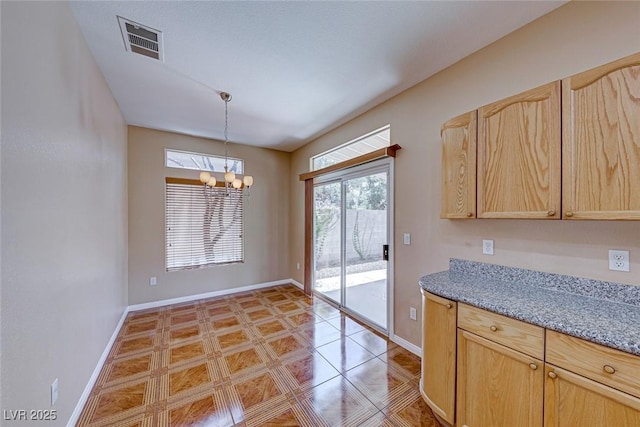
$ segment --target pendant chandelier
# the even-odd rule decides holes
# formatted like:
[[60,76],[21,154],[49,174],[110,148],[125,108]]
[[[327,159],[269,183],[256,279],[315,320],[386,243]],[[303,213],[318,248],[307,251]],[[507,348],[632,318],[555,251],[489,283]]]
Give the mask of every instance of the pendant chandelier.
[[[220,95],[225,104],[225,116],[224,139],[225,154],[224,163],[224,186],[227,191],[227,195],[233,189],[238,190],[244,186],[247,191],[247,196],[249,195],[249,191],[253,183],[253,177],[249,175],[244,175],[243,179],[236,178],[236,174],[228,169],[228,104],[233,97],[227,92],[221,92]],[[206,171],[202,171],[200,174],[200,181],[206,186],[211,187],[215,187],[217,183],[216,178],[212,176],[210,172]]]

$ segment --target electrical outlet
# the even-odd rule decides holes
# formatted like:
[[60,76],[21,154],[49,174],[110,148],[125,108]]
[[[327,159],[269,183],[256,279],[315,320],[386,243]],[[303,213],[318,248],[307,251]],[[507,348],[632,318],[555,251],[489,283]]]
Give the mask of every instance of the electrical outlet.
[[157,284],[157,278],[155,277],[150,277],[149,284],[151,286],[156,286]]
[[410,312],[409,316],[411,320],[417,320],[417,312],[415,307],[410,307]]
[[483,254],[492,255],[494,255],[494,241],[492,240],[483,240]]
[[296,269],[299,270],[300,270],[300,264],[298,261],[296,264]]
[[57,377],[51,385],[51,406],[53,406],[56,402],[58,398],[58,380]]
[[618,271],[629,272],[629,251],[621,250],[609,250],[609,270]]

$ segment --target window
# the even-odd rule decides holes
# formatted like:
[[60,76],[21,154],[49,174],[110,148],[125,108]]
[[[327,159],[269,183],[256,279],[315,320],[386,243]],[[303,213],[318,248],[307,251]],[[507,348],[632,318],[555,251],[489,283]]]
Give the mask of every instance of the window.
[[381,148],[390,146],[390,125],[386,126],[326,152],[320,154],[311,158],[311,170],[313,171],[363,155]]
[[[180,151],[165,149],[165,163],[166,167],[185,169],[198,170],[224,173],[225,158],[206,154]],[[228,163],[229,171],[239,174],[243,174],[243,160],[240,159],[228,158]]]
[[240,262],[244,262],[243,215],[243,189],[227,191],[224,187],[205,188],[198,181],[173,178],[166,178],[166,271],[191,269],[214,265]]

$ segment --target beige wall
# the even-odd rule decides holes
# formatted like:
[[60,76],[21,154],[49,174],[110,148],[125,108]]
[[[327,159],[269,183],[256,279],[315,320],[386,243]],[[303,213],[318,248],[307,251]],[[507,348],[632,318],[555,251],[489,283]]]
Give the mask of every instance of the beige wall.
[[[127,304],[127,241],[126,126],[110,91],[88,49],[67,2],[1,2],[2,68],[2,287],[1,291],[2,343],[2,409],[57,409],[59,419],[46,425],[65,425],[78,401]],[[59,398],[56,406],[50,407],[50,386],[55,378],[59,378]],[[30,422],[20,421],[15,425],[26,425]]]
[[[288,182],[290,153],[243,145],[229,144],[229,156],[244,159],[246,172],[255,178],[249,201],[245,207],[245,262],[184,271],[165,272],[165,217],[164,178],[168,176],[198,179],[198,172],[164,167],[165,148],[224,156],[224,144],[218,141],[132,126],[129,130],[128,160],[129,180],[129,304],[135,304],[197,294],[289,278],[289,189]],[[153,276],[157,277],[157,286],[149,287],[149,278]]]
[[[439,219],[441,156],[439,129],[445,120],[493,101],[640,51],[640,2],[572,2],[487,47],[383,104],[294,152],[291,165],[291,277],[303,281],[302,271],[295,270],[295,262],[303,262],[304,236],[303,218],[304,188],[297,175],[308,170],[309,157],[384,125],[390,122],[392,142],[402,146],[395,163],[395,334],[420,346],[420,319],[415,323],[408,318],[409,307],[420,307],[420,296],[417,281],[421,275],[447,269],[449,257],[454,257],[640,285],[640,225],[636,222],[573,222],[565,221],[543,222],[527,220],[484,220],[456,221]],[[631,250],[631,273],[608,272],[607,251],[610,247]],[[495,256],[482,255],[481,239],[495,239]],[[412,234],[411,246],[401,245],[404,231]]]

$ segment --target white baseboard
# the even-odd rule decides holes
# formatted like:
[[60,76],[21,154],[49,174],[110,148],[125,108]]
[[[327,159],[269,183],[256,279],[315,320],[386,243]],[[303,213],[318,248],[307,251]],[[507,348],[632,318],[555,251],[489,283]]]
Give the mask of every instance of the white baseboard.
[[409,351],[420,357],[422,357],[422,350],[421,348],[402,338],[396,335],[394,335],[389,337],[392,342],[394,342]]
[[75,426],[79,418],[91,392],[97,380],[105,362],[118,335],[121,329],[129,311],[129,307],[126,307],[111,337],[98,361],[96,366],[74,410],[67,424],[67,427],[71,427]]
[[301,283],[293,279],[288,279],[290,283],[294,285],[303,290],[304,290],[304,285]]
[[128,306],[129,311],[136,311],[145,309],[154,308],[175,304],[226,295],[253,290],[279,285],[292,284],[299,286],[290,279],[281,280],[245,286],[228,289],[193,295],[138,304]]

